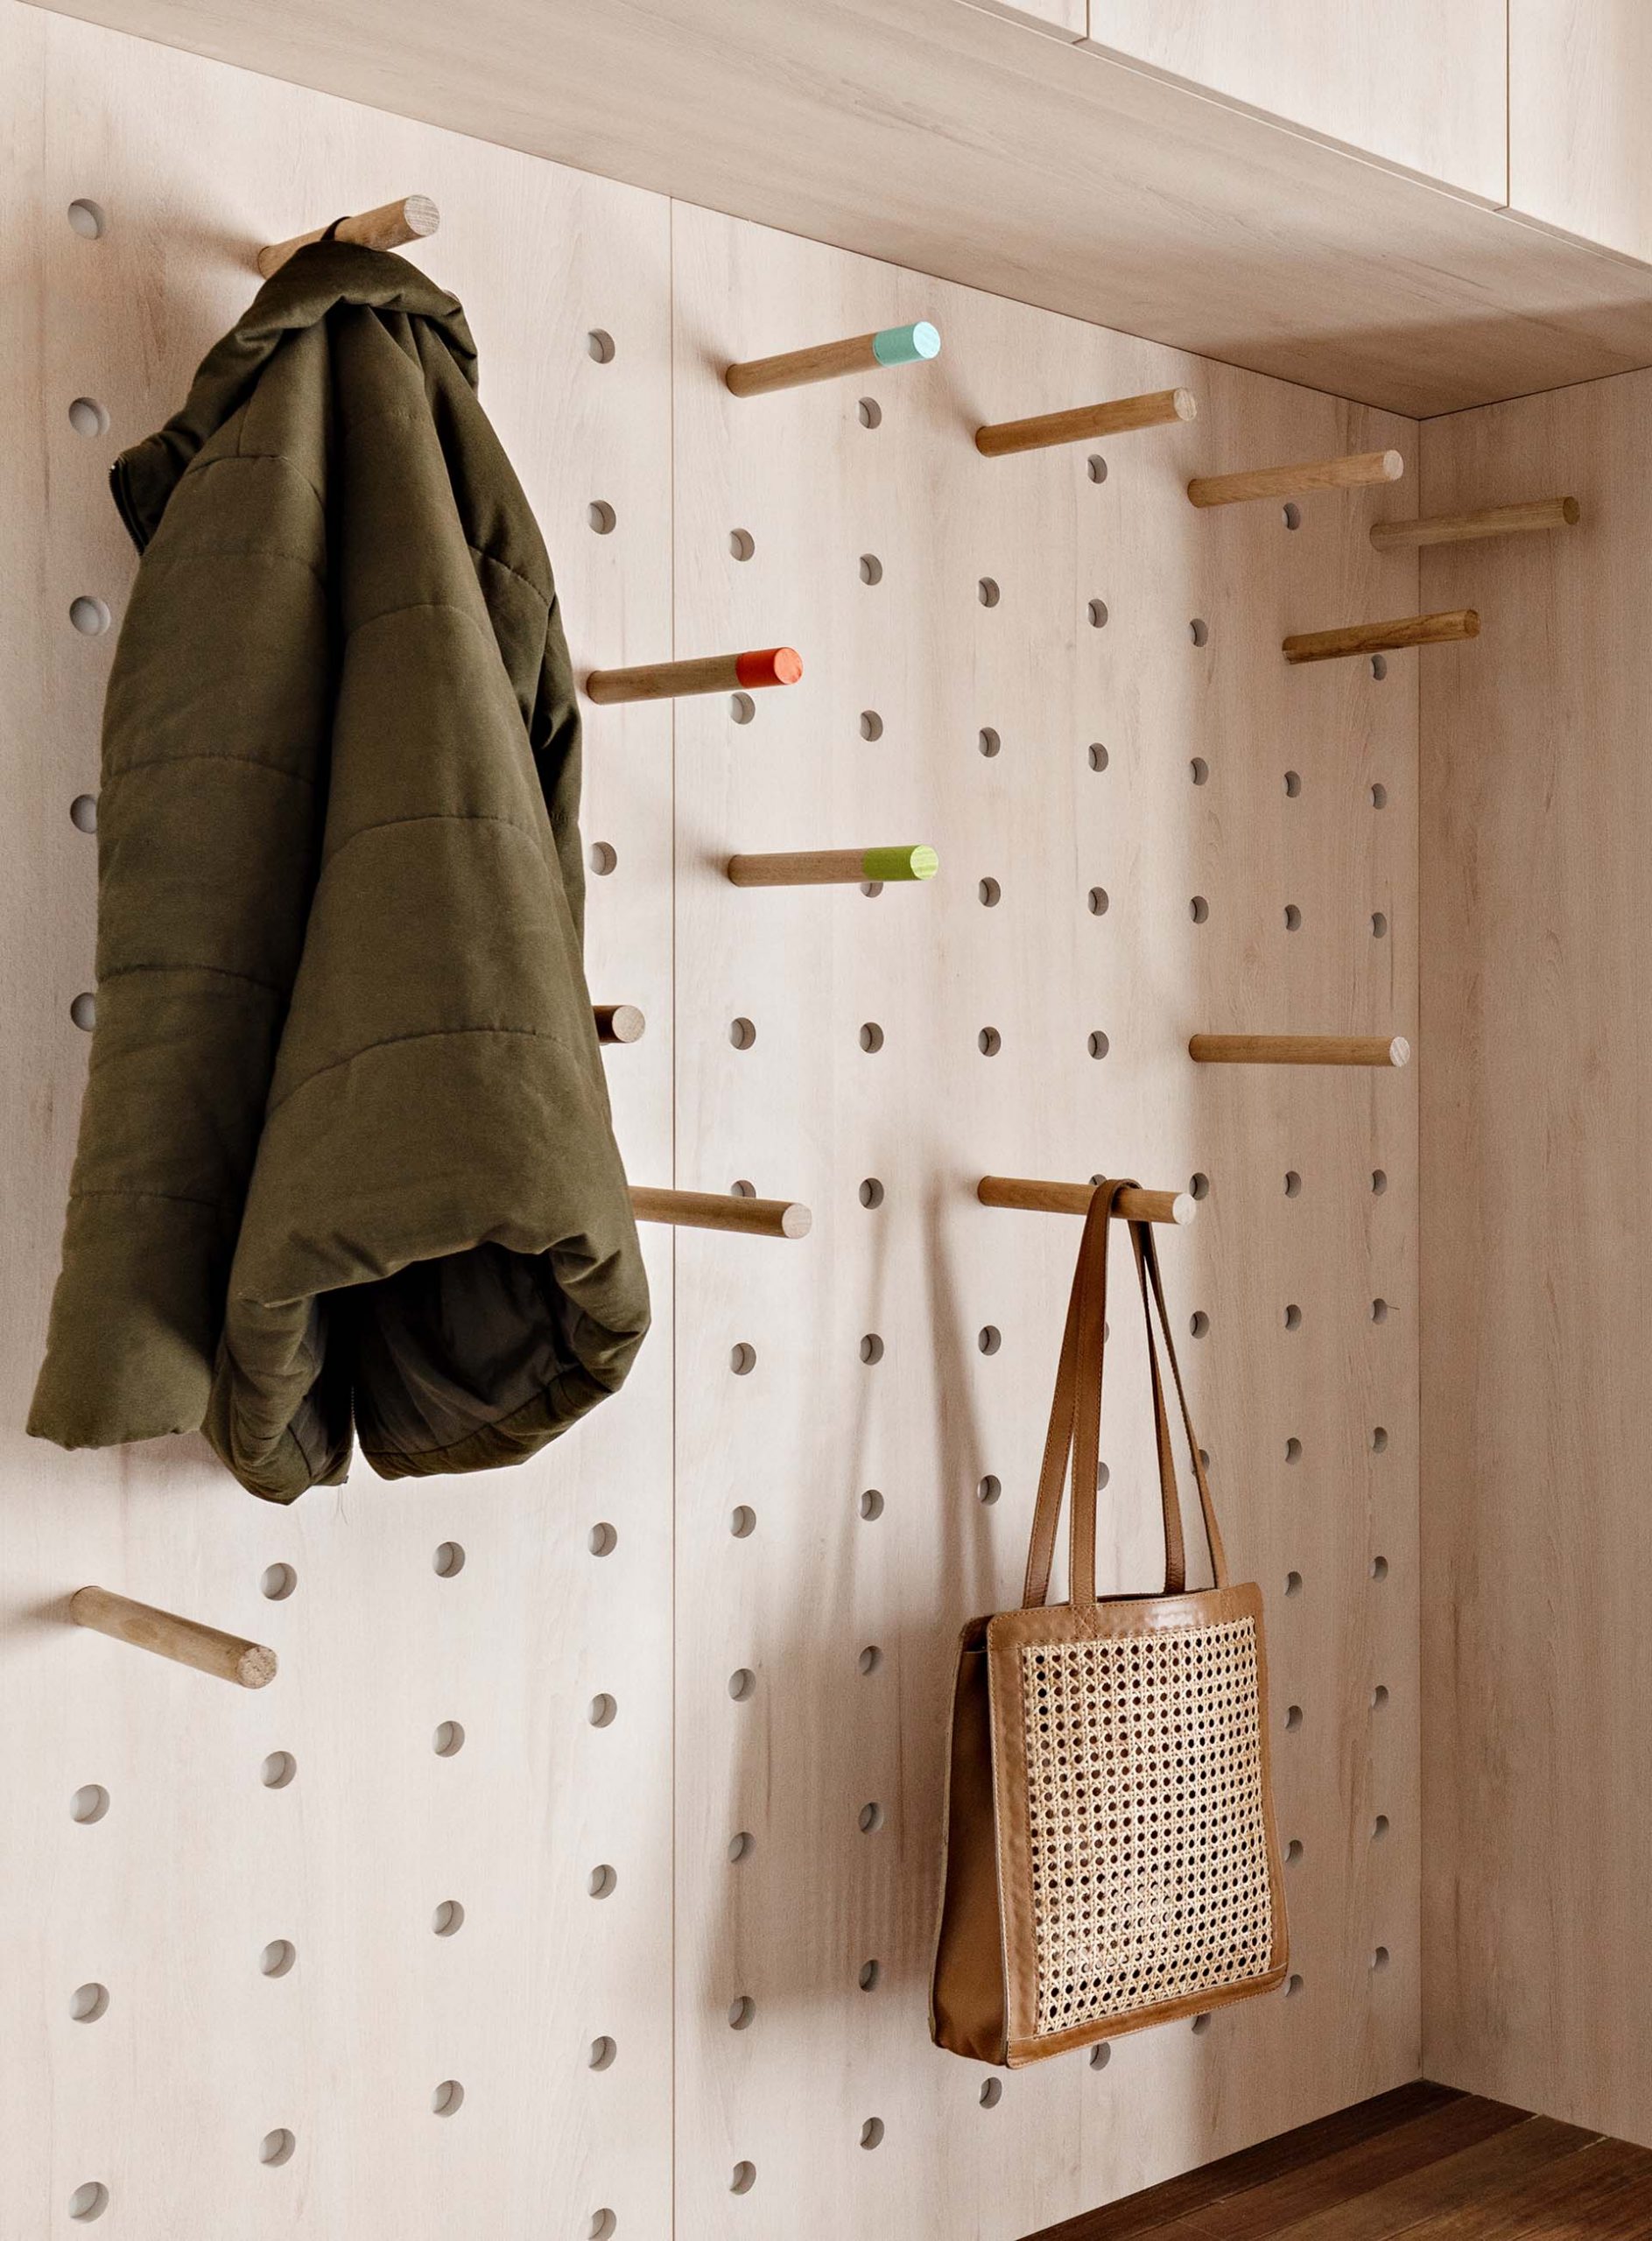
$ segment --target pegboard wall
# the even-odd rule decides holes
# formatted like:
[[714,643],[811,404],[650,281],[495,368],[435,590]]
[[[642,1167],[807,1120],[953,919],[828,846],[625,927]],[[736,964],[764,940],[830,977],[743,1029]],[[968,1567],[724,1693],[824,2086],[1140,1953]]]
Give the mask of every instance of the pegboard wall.
[[[0,2199],[4,2241],[93,2223],[147,2241],[452,2236],[1004,2241],[1417,2073],[1416,1101],[1406,1073],[1192,1065],[1195,1030],[1409,1033],[1415,1025],[1417,656],[1290,670],[1281,635],[1417,607],[1416,556],[1372,551],[1367,521],[1414,509],[1403,488],[1197,512],[1189,474],[1389,446],[1413,458],[1412,424],[25,8],[4,11],[8,426],[0,514],[18,585],[0,646],[7,728],[4,1548],[6,1749],[1,2029],[16,2055]],[[802,1241],[647,1231],[657,1327],[624,1393],[537,1461],[507,1475],[318,1490],[285,1513],[250,1501],[192,1441],[66,1457],[21,1433],[44,1328],[88,1045],[71,1009],[91,986],[98,711],[133,561],[103,487],[109,457],[173,410],[201,353],[250,298],[256,246],[414,189],[444,214],[419,260],[462,299],[482,348],[482,394],[546,533],[578,669],[790,642],[806,664],[795,691],[587,710],[592,995],[642,1006],[646,1037],[606,1056],[631,1179],[803,1200],[815,1222]],[[926,2032],[945,1709],[961,1622],[1016,1600],[1076,1223],[977,1203],[986,1172],[1082,1181],[1100,1171],[1195,1191],[1198,1222],[1165,1234],[1166,1281],[1235,1570],[1266,1591],[1295,1973],[1288,1992],[1002,2079],[932,2050]],[[66,1625],[66,1597],[89,1580],[271,1641],[280,1676],[252,1697]],[[1100,1560],[1111,1586],[1155,1585],[1151,1447],[1137,1332],[1118,1315]],[[938,362],[751,400],[722,386],[728,361],[923,318],[942,331]],[[976,424],[1180,383],[1199,397],[1197,422],[995,461],[974,450]],[[939,851],[940,876],[924,886],[741,890],[722,872],[730,852],[920,842]]]

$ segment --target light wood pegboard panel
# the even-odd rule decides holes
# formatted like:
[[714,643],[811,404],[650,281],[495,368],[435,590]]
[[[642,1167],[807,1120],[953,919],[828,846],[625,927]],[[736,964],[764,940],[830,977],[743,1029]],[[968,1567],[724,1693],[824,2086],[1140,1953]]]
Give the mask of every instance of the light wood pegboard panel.
[[1643,1466],[1648,1279],[1642,1206],[1652,1044],[1641,933],[1652,782],[1646,753],[1648,669],[1641,622],[1652,582],[1645,528],[1652,499],[1652,379],[1638,374],[1435,422],[1424,433],[1427,511],[1571,493],[1582,506],[1576,529],[1431,551],[1422,564],[1424,601],[1470,594],[1486,617],[1478,647],[1443,650],[1424,688],[1423,1118],[1430,1178],[1424,1199],[1424,1537],[1431,1588],[1425,1605],[1427,2059],[1431,2076],[1652,2144],[1645,1993],[1652,1966],[1646,1886],[1652,1814],[1645,1769],[1652,1649],[1646,1618],[1652,1564]]
[[[1295,530],[1276,502],[1200,514],[1182,490],[1190,474],[1395,446],[1415,460],[1410,424],[681,206],[675,212],[677,652],[791,642],[805,676],[736,724],[725,698],[678,706],[678,1177],[807,1199],[816,1219],[806,1242],[760,1255],[704,1236],[678,1239],[678,2235],[701,2241],[740,2230],[728,2188],[749,2162],[752,2232],[1010,2237],[1417,2073],[1417,2059],[1415,1105],[1409,1073],[1195,1068],[1185,1043],[1198,1029],[1414,1030],[1417,661],[1289,670],[1283,634],[1415,606],[1416,555],[1375,555],[1367,524],[1412,507],[1408,487],[1303,498]],[[1283,1836],[1304,1847],[1288,1878],[1299,1992],[1121,2042],[1100,2072],[1079,2055],[1016,2076],[983,2108],[983,2073],[926,2044],[943,1711],[959,1626],[1016,1598],[1076,1223],[975,1205],[981,1173],[1082,1178],[1101,1169],[1167,1187],[1209,1178],[1198,1223],[1163,1247],[1181,1345],[1236,1569],[1268,1590]],[[1128,1294],[1119,1295],[1102,1561],[1113,1583],[1155,1584],[1144,1380]],[[938,362],[742,402],[721,384],[725,362],[921,318],[941,328]],[[1197,423],[993,462],[973,448],[977,424],[1177,384],[1199,397]],[[940,876],[925,887],[743,891],[721,876],[728,851],[931,841]]]
[[[646,1239],[659,1326],[623,1394],[532,1465],[491,1479],[380,1483],[367,1469],[283,1512],[249,1500],[194,1440],[70,1457],[22,1436],[55,1262],[87,1045],[67,1010],[92,973],[95,844],[70,823],[71,801],[96,786],[98,712],[114,639],[70,629],[70,600],[100,597],[118,625],[135,561],[104,488],[110,457],[176,409],[199,355],[251,299],[257,247],[397,192],[429,192],[444,214],[426,267],[460,294],[481,342],[483,397],[545,527],[578,656],[646,657],[669,635],[669,211],[657,198],[31,10],[4,11],[0,85],[23,143],[6,207],[7,322],[6,546],[24,598],[9,601],[4,920],[7,1334],[0,1492],[5,1562],[4,1919],[0,2034],[14,2054],[0,2182],[0,2231],[21,2237],[77,2230],[67,2204],[84,2182],[110,2189],[104,2232],[192,2240],[526,2233],[550,2204],[564,2233],[612,2208],[625,2237],[668,2230],[671,2137],[670,1233]],[[586,833],[617,851],[615,875],[591,880],[589,968],[595,995],[643,1007],[645,1040],[605,1054],[623,1151],[638,1178],[671,1177],[670,713],[612,711],[587,768]],[[187,1612],[274,1645],[280,1675],[251,1696],[67,1625],[64,1598],[88,1580]],[[106,235],[79,238],[65,214],[75,197],[103,207]],[[90,1783],[109,1793],[104,1818],[77,1826],[70,1797]],[[108,1987],[106,2014],[73,2021],[70,1997],[88,1981]],[[77,397],[108,412],[107,435],[81,436],[67,418]],[[296,2137],[291,2161],[264,2168],[260,2142],[278,2127]],[[260,1764],[278,1750],[298,1762],[289,1787],[264,1788]],[[261,1974],[264,1949],[284,1939],[297,1949],[288,1974]],[[265,1600],[260,1577],[284,1563],[297,1576],[286,1599]],[[432,2090],[451,2078],[466,2089],[455,2114],[432,2114]],[[448,1719],[466,1729],[458,1756],[437,1756],[432,1735]],[[433,1910],[453,1899],[466,1910],[455,1935],[432,1934]],[[439,1577],[432,1554],[450,1540],[466,1551],[462,1571]],[[611,536],[587,528],[592,499],[615,509]],[[586,1879],[607,1863],[619,1886],[598,1903]],[[618,1700],[611,1726],[587,1724],[598,1692]],[[587,355],[595,327],[614,336],[611,363]],[[587,1543],[599,1522],[619,1536],[603,1560]],[[611,2068],[587,2067],[600,2036],[617,2042]]]

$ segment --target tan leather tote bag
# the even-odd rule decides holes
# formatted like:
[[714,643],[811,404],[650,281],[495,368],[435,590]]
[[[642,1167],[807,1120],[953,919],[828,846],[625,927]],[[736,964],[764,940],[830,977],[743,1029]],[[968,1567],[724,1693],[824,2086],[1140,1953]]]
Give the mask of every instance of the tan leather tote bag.
[[[1233,1585],[1181,1384],[1149,1225],[1129,1224],[1147,1328],[1166,1558],[1162,1595],[1097,1599],[1095,1531],[1109,1228],[1121,1182],[1095,1191],[1079,1247],[1043,1462],[1022,1609],[973,1621],[963,1635],[952,1725],[940,1923],[931,1999],[931,2036],[951,2052],[1010,2068],[1276,1987],[1287,1972],[1287,1935],[1271,1795],[1262,1596],[1255,1584]],[[1188,1593],[1180,1512],[1154,1324],[1155,1305],[1188,1437],[1216,1585]],[[1069,1603],[1045,1605],[1069,1458],[1072,1458]]]

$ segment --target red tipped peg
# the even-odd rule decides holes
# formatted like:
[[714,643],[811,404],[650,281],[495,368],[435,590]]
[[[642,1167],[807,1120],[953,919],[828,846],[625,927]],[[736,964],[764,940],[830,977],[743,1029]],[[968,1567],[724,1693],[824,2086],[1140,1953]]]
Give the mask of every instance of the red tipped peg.
[[780,647],[742,653],[736,658],[736,677],[740,686],[753,689],[797,684],[804,674],[800,655],[790,646]]

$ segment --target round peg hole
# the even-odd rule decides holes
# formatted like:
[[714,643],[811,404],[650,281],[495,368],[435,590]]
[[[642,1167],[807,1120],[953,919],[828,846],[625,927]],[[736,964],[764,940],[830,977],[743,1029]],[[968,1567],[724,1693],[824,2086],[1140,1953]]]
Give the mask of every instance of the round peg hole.
[[432,2091],[430,2104],[432,2113],[445,2117],[454,2115],[462,2105],[465,2097],[463,2085],[454,2078],[440,2082]]
[[1381,1453],[1387,1451],[1389,1443],[1389,1435],[1386,1428],[1379,1425],[1373,1429],[1370,1444],[1373,1452]]
[[89,1032],[95,1028],[96,1016],[96,999],[93,992],[81,992],[73,999],[69,1007],[69,1015],[73,1023],[81,1030]]
[[978,752],[986,759],[994,759],[1000,754],[1002,748],[1002,738],[1000,733],[995,728],[987,726],[978,732]]
[[1381,1972],[1387,1970],[1390,1963],[1390,1956],[1389,1949],[1384,1946],[1378,1946],[1374,1949],[1370,1965],[1373,1972]]
[[1295,1170],[1286,1170],[1283,1185],[1286,1197],[1292,1199],[1298,1198],[1302,1194],[1303,1185],[1302,1177],[1299,1172]]
[[1189,630],[1192,642],[1196,648],[1204,648],[1209,642],[1209,629],[1207,622],[1203,617],[1194,617],[1190,621]]
[[1192,2017],[1190,2028],[1194,2035],[1202,2036],[1207,2034],[1212,2027],[1213,2018],[1210,2013],[1206,2012]]
[[882,1049],[884,1043],[884,1032],[880,1024],[875,1022],[868,1022],[862,1024],[859,1031],[859,1042],[861,1050],[869,1053],[875,1053]]
[[859,573],[861,581],[867,586],[875,586],[882,581],[883,567],[881,559],[875,554],[867,553],[861,556],[859,562]]
[[735,529],[728,533],[728,549],[732,558],[740,562],[750,561],[755,553],[755,540],[750,532],[743,529]]
[[616,526],[616,513],[613,506],[606,501],[594,499],[587,506],[587,524],[594,532],[600,535],[608,535]]
[[265,1568],[260,1578],[261,1593],[268,1599],[277,1601],[287,1599],[296,1589],[298,1579],[296,1570],[289,1563],[276,1563]]
[[742,2160],[733,2167],[729,2185],[729,2192],[742,2195],[750,2192],[756,2182],[756,2167],[751,2160]]
[[295,2135],[289,2128],[278,2127],[264,2135],[259,2146],[259,2160],[267,2167],[279,2167],[291,2160],[296,2147]]
[[1000,1031],[993,1027],[985,1027],[980,1030],[977,1038],[978,1049],[982,1055],[991,1057],[1000,1054],[1002,1047],[1002,1038]]
[[1287,1573],[1285,1584],[1285,1593],[1287,1597],[1297,1597],[1303,1591],[1303,1577],[1299,1571],[1292,1570]]
[[1003,2085],[1002,2080],[993,2077],[983,2082],[979,2091],[979,2104],[982,2109],[988,2110],[997,2107],[1003,2098]]
[[1086,750],[1089,767],[1093,772],[1104,772],[1108,767],[1110,757],[1108,750],[1105,745],[1100,742],[1091,742]]
[[1087,1038],[1088,1054],[1094,1059],[1103,1059],[1107,1056],[1110,1049],[1110,1039],[1104,1031],[1095,1030],[1090,1033]]
[[1100,598],[1091,598],[1087,603],[1087,615],[1091,628],[1100,629],[1108,622],[1109,612],[1107,603]]
[[879,1364],[884,1357],[885,1346],[881,1335],[875,1332],[863,1334],[860,1343],[859,1352],[861,1362],[868,1366]]
[[615,355],[615,346],[610,333],[600,328],[594,328],[587,334],[587,353],[594,362],[601,364],[611,363]]
[[260,1972],[267,1978],[278,1978],[289,1974],[296,1962],[296,1947],[292,1940],[277,1939],[270,1942],[262,1949],[259,1958]]
[[439,1903],[433,1910],[431,1925],[433,1935],[444,1938],[454,1935],[462,1928],[465,1919],[465,1907],[458,1900],[447,1900]]
[[110,425],[109,415],[102,404],[91,397],[82,396],[72,399],[67,410],[67,417],[72,429],[80,435],[89,438],[100,438],[107,433]]
[[1210,908],[1207,899],[1201,896],[1195,895],[1190,901],[1190,915],[1194,924],[1202,924],[1207,922],[1210,915]]
[[1387,936],[1388,930],[1388,921],[1386,914],[1378,911],[1372,914],[1370,923],[1373,938],[1382,938]]
[[1390,1691],[1385,1684],[1377,1684],[1373,1690],[1371,1698],[1371,1707],[1374,1711],[1385,1709],[1390,1702]]
[[1208,762],[1204,758],[1197,756],[1192,759],[1189,766],[1192,783],[1196,786],[1203,786],[1208,783],[1210,773]]
[[875,1521],[883,1515],[886,1500],[881,1491],[874,1487],[862,1492],[859,1499],[859,1514],[865,1521]]
[[1381,1841],[1388,1835],[1391,1825],[1388,1816],[1379,1814],[1374,1821],[1371,1833],[1373,1841]]
[[1189,1179],[1189,1191],[1195,1200],[1202,1202],[1209,1197],[1211,1187],[1210,1180],[1207,1175],[1201,1171],[1195,1171]]
[[1002,1489],[1001,1479],[993,1474],[987,1474],[979,1480],[976,1490],[978,1500],[984,1506],[989,1507],[996,1504],[1002,1496]]
[[1286,904],[1283,914],[1285,927],[1288,931],[1300,931],[1303,922],[1303,915],[1299,907],[1293,904]]
[[1304,1978],[1299,1974],[1292,1974],[1288,1978],[1283,1988],[1283,1996],[1287,1999],[1294,1999],[1304,1990]]
[[858,1194],[861,1205],[868,1210],[875,1210],[884,1205],[885,1191],[882,1181],[875,1177],[866,1177],[861,1183]]
[[880,1669],[883,1661],[883,1654],[880,1647],[875,1644],[868,1644],[859,1653],[856,1661],[858,1672],[864,1677],[870,1676]]
[[748,1342],[738,1342],[730,1349],[729,1367],[734,1374],[744,1376],[750,1373],[755,1368],[757,1359],[756,1349]]
[[1282,509],[1282,520],[1286,530],[1294,531],[1300,528],[1302,518],[1300,508],[1295,501],[1286,501]]
[[728,1694],[733,1702],[744,1702],[749,1700],[755,1693],[756,1686],[756,1677],[752,1668],[740,1668],[730,1674],[727,1684]]
[[1109,2044],[1103,2042],[1092,2048],[1090,2051],[1088,2066],[1096,2070],[1105,2069],[1110,2062],[1112,2051]]
[[1369,1568],[1369,1576],[1374,1582],[1381,1583],[1386,1581],[1389,1576],[1389,1563],[1385,1556],[1378,1555],[1372,1559]]
[[754,1023],[745,1016],[738,1016],[729,1022],[728,1038],[732,1047],[738,1050],[747,1050],[755,1045],[757,1032]]
[[749,1537],[756,1529],[756,1517],[754,1508],[743,1504],[736,1506],[729,1514],[729,1531],[732,1536],[740,1539]]
[[264,1788],[283,1788],[290,1785],[296,1776],[297,1764],[294,1755],[284,1750],[271,1753],[264,1759],[260,1770],[260,1778]]
[[881,1803],[872,1801],[863,1805],[858,1816],[858,1825],[861,1833],[868,1835],[880,1831],[884,1824],[884,1810]]
[[587,1708],[587,1720],[590,1725],[600,1729],[607,1728],[614,1723],[618,1709],[615,1698],[610,1693],[600,1692],[592,1698]]
[[728,1859],[731,1865],[738,1865],[751,1856],[756,1847],[756,1838],[750,1831],[742,1830],[736,1832],[729,1841],[727,1851]]
[[1301,1307],[1295,1303],[1290,1303],[1286,1306],[1284,1312],[1284,1326],[1287,1331],[1296,1331],[1301,1328],[1303,1318]]
[[597,1900],[604,1900],[612,1894],[617,1886],[617,1872],[612,1865],[605,1863],[598,1865],[592,1870],[587,1879],[587,1890],[590,1896]]
[[884,732],[884,722],[880,713],[872,708],[861,712],[859,724],[860,734],[864,741],[875,741],[881,739]]
[[1385,784],[1379,782],[1372,784],[1369,790],[1369,798],[1372,808],[1381,810],[1387,806],[1388,798],[1388,790]]
[[978,883],[978,899],[982,907],[995,908],[1002,899],[1002,890],[1000,883],[995,878],[984,877]]
[[875,1988],[880,1979],[881,1971],[880,1964],[874,1958],[863,1964],[859,1972],[857,1981],[861,1992],[870,1992]]
[[69,2198],[68,2213],[71,2219],[76,2222],[91,2222],[102,2216],[109,2206],[110,2198],[109,2188],[100,2181],[89,2181],[77,2187]]
[[736,1198],[752,1198],[757,1196],[755,1184],[748,1179],[736,1179],[730,1186],[730,1195]]
[[977,1341],[979,1352],[986,1356],[993,1356],[1000,1352],[1002,1343],[1002,1331],[995,1326],[988,1324],[980,1330]]
[[1285,1449],[1285,1459],[1288,1465],[1294,1465],[1300,1462],[1304,1451],[1302,1441],[1299,1437],[1293,1436],[1287,1439]]
[[68,203],[67,214],[71,228],[80,237],[91,240],[102,238],[108,229],[108,218],[104,208],[95,200],[86,198],[78,198]]
[[618,859],[617,852],[612,845],[605,841],[598,841],[592,844],[588,851],[587,860],[590,870],[595,876],[608,876],[616,869]]
[[863,2149],[874,2149],[881,2145],[885,2136],[885,2125],[881,2118],[874,2117],[866,2119],[861,2129],[860,2144]]
[[728,2012],[728,2026],[735,2032],[748,2029],[756,2019],[756,2008],[755,2000],[750,1996],[742,1995],[731,2003]]
[[68,610],[70,623],[78,633],[88,636],[101,635],[109,629],[112,619],[109,607],[101,599],[88,595],[81,595],[72,601]]
[[1190,1336],[1197,1340],[1208,1335],[1211,1326],[1210,1316],[1202,1310],[1194,1311],[1190,1319]]
[[107,1989],[102,1983],[88,1981],[77,1987],[71,1996],[69,2008],[71,2018],[78,2022],[88,2023],[100,2020],[108,2011],[110,1999]]
[[1371,1321],[1374,1324],[1383,1324],[1388,1320],[1391,1311],[1389,1305],[1384,1299],[1378,1297],[1371,1302],[1369,1313]]
[[1385,1170],[1379,1169],[1373,1170],[1371,1176],[1371,1190],[1374,1195],[1383,1195],[1388,1188],[1388,1177]]
[[743,691],[736,691],[729,698],[729,713],[731,720],[737,725],[744,726],[752,723],[756,713],[756,701],[752,695]]
[[989,577],[983,577],[978,581],[977,593],[980,604],[985,608],[994,608],[1000,603],[1001,596],[1000,587],[996,580]]
[[88,1784],[79,1788],[71,1795],[71,1820],[86,1826],[101,1821],[108,1812],[110,1802],[109,1791],[101,1785]]
[[1293,1866],[1300,1864],[1304,1856],[1304,1846],[1300,1839],[1291,1839],[1287,1844],[1284,1855],[1285,1864]]
[[1097,1465],[1096,1483],[1098,1492],[1104,1492],[1110,1482],[1110,1466],[1104,1461],[1099,1460]]
[[1303,781],[1299,773],[1293,769],[1287,769],[1283,775],[1284,790],[1288,798],[1295,799],[1300,797],[1303,790]]
[[593,2070],[601,2072],[611,2069],[616,2058],[617,2048],[615,2041],[610,2035],[601,2034],[591,2041],[587,2055],[587,2067]]
[[1385,655],[1379,653],[1372,656],[1370,666],[1372,677],[1378,681],[1385,679],[1388,672],[1388,664]]
[[69,814],[71,822],[76,830],[87,834],[95,834],[97,827],[97,797],[91,794],[82,794],[74,797],[70,805]]
[[453,1541],[446,1541],[437,1546],[432,1555],[432,1569],[439,1577],[447,1579],[455,1577],[463,1570],[467,1558],[463,1545]]
[[617,1545],[618,1536],[616,1528],[610,1523],[602,1521],[592,1528],[587,1537],[587,1545],[591,1554],[599,1558],[609,1556]]
[[1303,1727],[1304,1716],[1302,1706],[1291,1704],[1287,1707],[1285,1720],[1285,1727],[1288,1732],[1297,1732]]
[[464,1746],[466,1736],[463,1725],[456,1720],[445,1720],[438,1725],[432,1733],[432,1747],[436,1755],[446,1758],[455,1756]]
[[1107,481],[1108,474],[1107,461],[1102,454],[1095,453],[1089,456],[1086,465],[1088,478],[1093,483],[1100,484]]
[[857,403],[857,417],[861,426],[870,431],[882,425],[882,408],[875,398],[862,397]]
[[588,2230],[588,2241],[610,2241],[618,2230],[618,2222],[615,2214],[611,2209],[602,2208],[592,2213]]
[[1099,885],[1089,889],[1086,900],[1090,915],[1100,916],[1106,914],[1110,906],[1110,898],[1106,889]]

